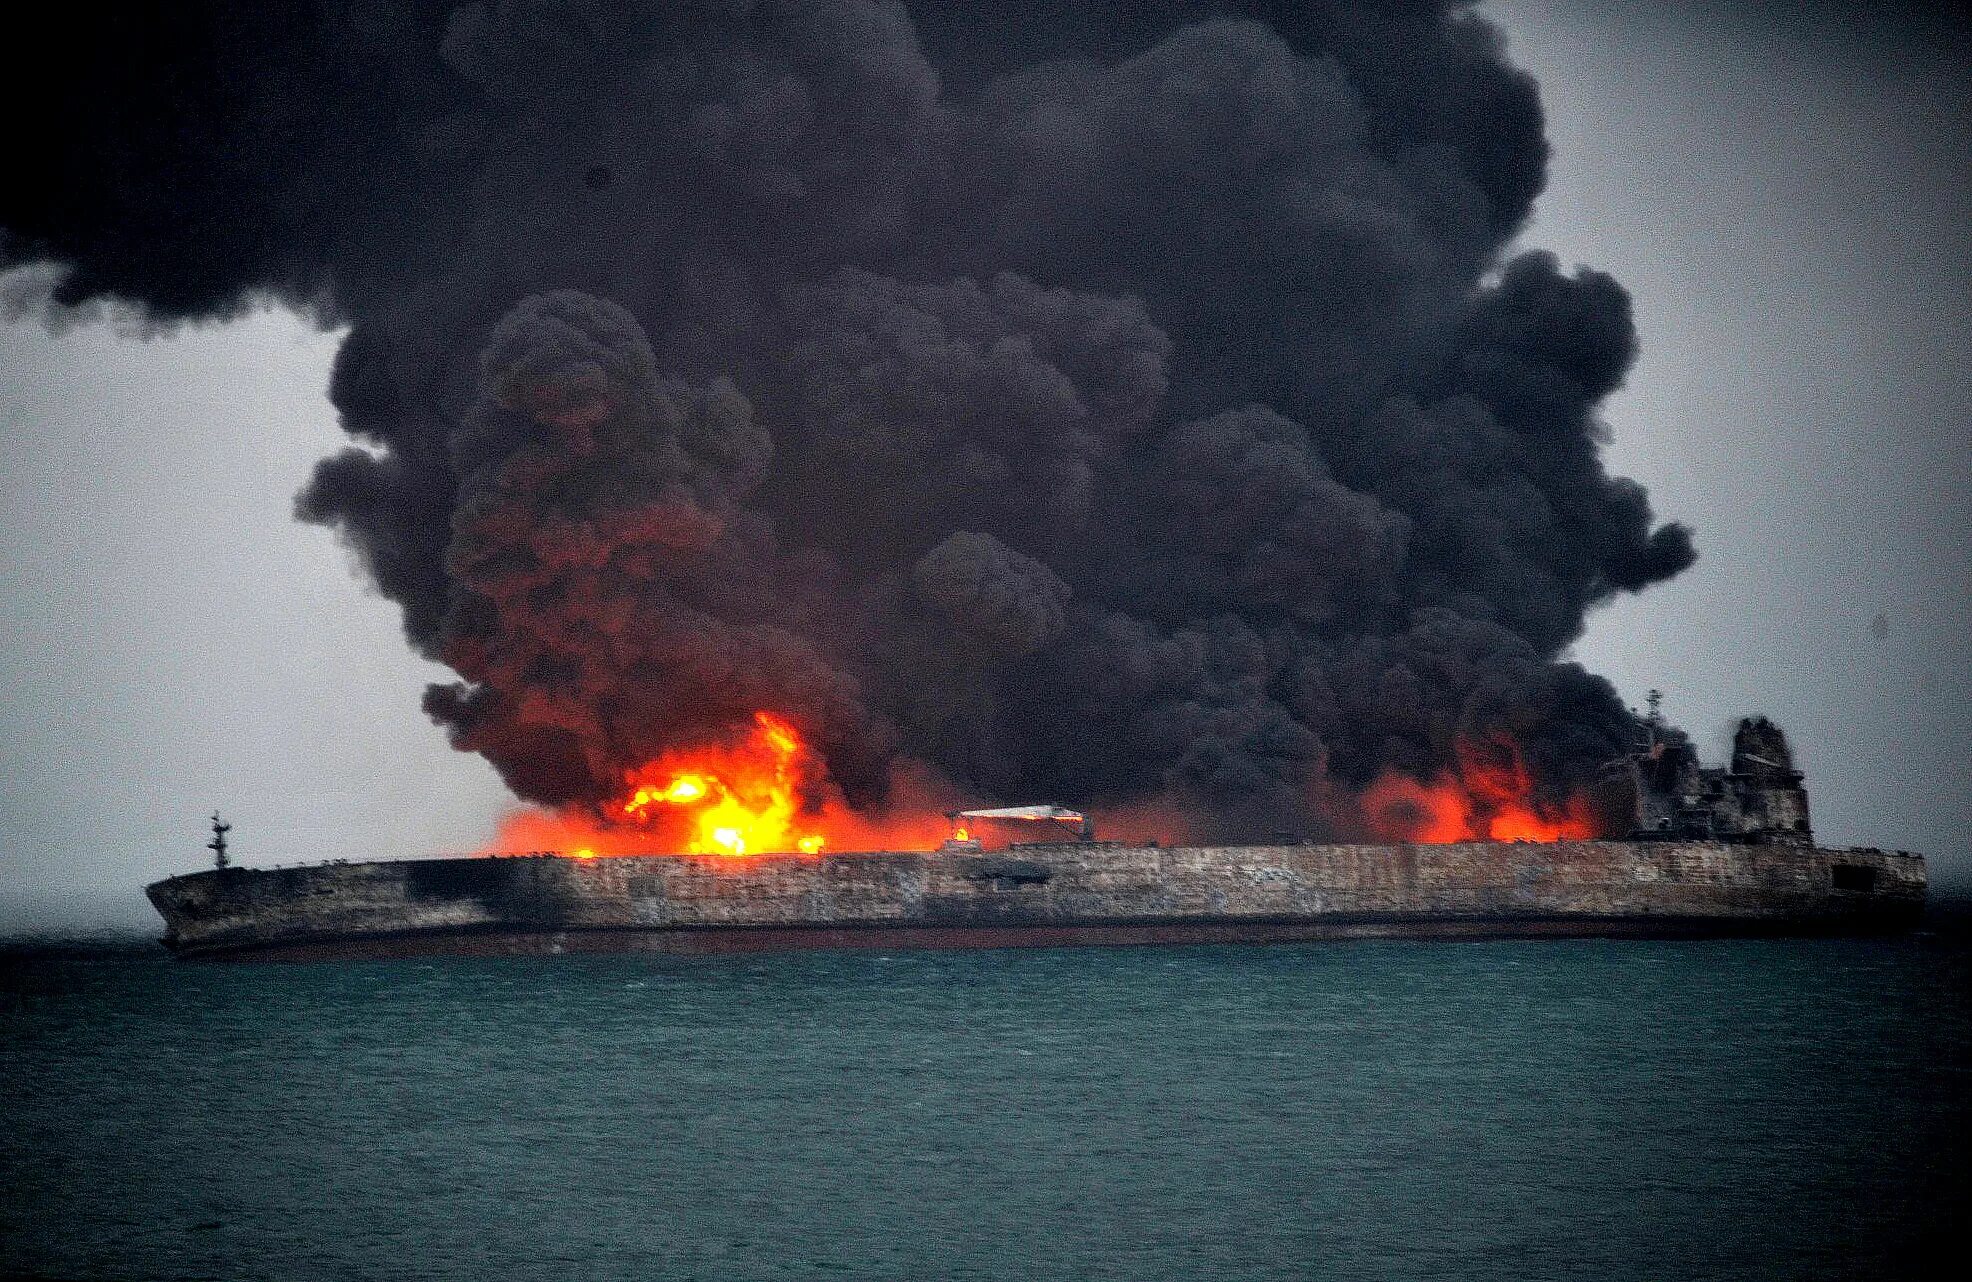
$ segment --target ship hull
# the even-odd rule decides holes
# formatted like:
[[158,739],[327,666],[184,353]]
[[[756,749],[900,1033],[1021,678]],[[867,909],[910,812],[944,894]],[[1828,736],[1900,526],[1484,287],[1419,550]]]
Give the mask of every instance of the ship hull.
[[1379,921],[1272,923],[1164,923],[1127,926],[958,928],[917,927],[866,928],[495,931],[439,931],[350,937],[181,954],[191,958],[218,961],[344,961],[455,956],[516,957],[643,953],[691,956],[809,951],[938,950],[1186,945],[1254,945],[1373,939],[1451,940],[1608,938],[1631,939],[1685,939],[1831,935],[1849,936],[1902,933],[1915,923],[1908,920],[1842,923],[1776,923],[1765,919],[1661,918],[1645,921],[1625,918],[1497,919],[1477,922],[1398,918]]
[[556,856],[364,862],[260,870],[231,868],[166,879],[147,889],[167,925],[166,946],[186,958],[311,959],[628,952],[703,954],[799,950],[1266,943],[1361,938],[1631,937],[1881,933],[1906,929],[1921,917],[1926,885],[1923,858],[1902,853],[1705,842],[1594,842],[1412,846],[1320,845],[1177,847],[1068,843],[993,853],[965,850],[748,857],[654,855],[581,860]]

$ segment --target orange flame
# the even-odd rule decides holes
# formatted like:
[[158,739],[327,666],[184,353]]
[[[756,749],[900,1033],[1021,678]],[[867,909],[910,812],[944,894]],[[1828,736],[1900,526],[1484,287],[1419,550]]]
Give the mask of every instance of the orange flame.
[[[753,726],[726,742],[672,750],[625,775],[623,793],[597,808],[575,807],[556,813],[525,808],[506,817],[486,854],[557,853],[585,860],[605,856],[672,853],[741,857],[772,854],[818,855],[824,851],[932,850],[952,835],[963,841],[980,835],[967,826],[954,833],[943,816],[979,803],[925,764],[901,758],[890,771],[888,806],[871,813],[852,810],[829,776],[824,761],[804,742],[798,729],[783,717],[764,710],[755,713]],[[1170,842],[1188,826],[1164,804],[1145,802],[1133,807],[1108,807],[1096,813],[1097,824],[1111,839]],[[993,843],[1031,835],[994,834]]]
[[733,855],[793,851],[815,854],[826,844],[823,834],[796,830],[803,773],[813,771],[808,751],[793,725],[765,711],[755,713],[756,728],[735,746],[671,753],[629,774],[629,796],[616,807],[622,819],[647,825],[664,814],[663,807],[675,808],[689,820],[688,852]]
[[1592,839],[1600,833],[1596,810],[1587,796],[1575,793],[1556,806],[1539,801],[1518,745],[1502,734],[1482,740],[1461,740],[1456,747],[1457,769],[1423,781],[1397,771],[1387,771],[1364,790],[1359,804],[1371,831],[1380,839],[1425,844],[1442,844],[1466,841],[1551,841]]
[[578,808],[555,812],[526,809],[507,815],[485,853],[562,852],[576,858],[655,853],[689,853],[736,857],[769,854],[817,855],[826,850],[901,850],[934,848],[946,835],[943,812],[972,803],[924,766],[903,761],[892,771],[890,808],[870,815],[851,810],[828,776],[824,764],[786,719],[762,710],[751,727],[731,742],[674,750],[627,774],[623,794],[594,811]]

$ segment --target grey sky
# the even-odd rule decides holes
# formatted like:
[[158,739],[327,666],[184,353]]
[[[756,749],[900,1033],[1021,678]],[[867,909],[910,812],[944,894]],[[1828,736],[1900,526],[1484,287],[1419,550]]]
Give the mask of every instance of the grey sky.
[[466,848],[484,838],[505,793],[481,759],[453,753],[417,709],[418,693],[433,674],[401,642],[394,608],[363,590],[328,534],[290,521],[291,499],[313,462],[340,439],[322,393],[336,339],[273,312],[244,322],[135,343],[95,325],[52,338],[25,324],[0,330],[0,410],[11,429],[0,516],[0,577],[8,607],[0,644],[5,772],[0,778],[0,905],[8,917],[143,921],[142,883],[196,863],[205,813],[224,807],[243,861],[254,863]]
[[[1609,408],[1612,466],[1649,484],[1660,513],[1697,527],[1701,563],[1677,581],[1597,614],[1578,654],[1636,701],[1652,684],[1713,755],[1732,716],[1759,708],[1782,720],[1805,761],[1824,839],[1926,850],[1938,881],[1972,885],[1972,535],[1972,357],[1972,167],[1964,60],[1927,39],[1833,38],[1824,25],[1761,26],[1518,4],[1489,5],[1543,85],[1555,155],[1552,183],[1523,242],[1611,271],[1634,293],[1645,355]],[[452,753],[417,708],[420,689],[436,675],[401,643],[393,608],[363,590],[326,532],[289,521],[291,498],[314,461],[341,443],[323,393],[335,338],[272,313],[140,342],[93,324],[53,336],[28,323],[0,326],[0,404],[8,445],[0,517],[0,736],[0,924],[147,923],[140,885],[202,861],[203,815],[223,806],[245,863],[468,849],[487,836],[507,797],[481,758]]]

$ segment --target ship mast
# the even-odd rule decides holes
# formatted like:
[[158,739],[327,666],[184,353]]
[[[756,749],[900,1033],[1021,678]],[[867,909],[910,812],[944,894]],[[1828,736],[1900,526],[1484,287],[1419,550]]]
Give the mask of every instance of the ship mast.
[[228,845],[225,834],[231,830],[232,825],[222,821],[219,814],[215,812],[212,817],[212,825],[213,839],[205,845],[214,852],[215,868],[221,870],[229,868]]

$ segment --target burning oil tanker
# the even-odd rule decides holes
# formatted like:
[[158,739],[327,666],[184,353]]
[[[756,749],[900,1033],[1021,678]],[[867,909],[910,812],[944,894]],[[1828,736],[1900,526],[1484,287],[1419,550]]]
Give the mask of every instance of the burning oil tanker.
[[[892,948],[1290,941],[1326,938],[1851,933],[1902,930],[1920,917],[1927,884],[1922,857],[1905,853],[1815,847],[1804,790],[1781,732],[1762,718],[1741,722],[1728,768],[1704,769],[1681,741],[1653,742],[1613,770],[1612,786],[1630,788],[1636,827],[1624,840],[1592,839],[1548,818],[1490,807],[1510,832],[1545,824],[1539,838],[1470,840],[1471,804],[1446,784],[1385,789],[1394,820],[1416,824],[1419,840],[1398,843],[1195,845],[1099,841],[1082,814],[1046,805],[954,812],[955,825],[1002,821],[1076,825],[1072,839],[1020,843],[991,851],[963,825],[934,850],[826,852],[820,832],[794,832],[784,781],[800,746],[789,727],[763,716],[757,741],[769,764],[763,783],[707,761],[638,783],[622,806],[629,817],[661,805],[688,815],[701,838],[687,854],[606,855],[588,847],[518,856],[346,863],[259,871],[227,866],[224,827],[215,819],[216,868],[155,883],[147,891],[169,927],[164,942],[181,957],[302,959],[452,953],[531,954],[585,951],[729,952],[813,948]],[[749,841],[789,847],[753,854]]]
[[[181,952],[439,939],[536,948],[613,939],[681,948],[792,939],[1228,933],[1872,925],[1905,917],[1923,880],[1914,858],[1817,851],[1785,753],[1754,742],[1720,773],[1699,768],[1681,734],[1632,714],[1613,685],[1571,658],[1591,610],[1681,574],[1699,555],[1691,531],[1606,467],[1604,406],[1639,354],[1629,293],[1610,275],[1522,245],[1550,164],[1538,87],[1482,12],[1463,0],[1337,5],[1221,0],[1124,3],[434,4],[334,0],[306,6],[212,4],[167,31],[80,14],[62,100],[0,194],[0,267],[44,270],[50,308],[110,301],[158,322],[230,317],[271,298],[344,332],[328,390],[349,444],[317,464],[295,514],[334,531],[422,657],[452,673],[424,691],[423,710],[543,816],[501,843],[561,856],[203,873],[154,888]],[[991,852],[941,844],[940,811],[1041,797],[1097,809],[1105,838]]]

